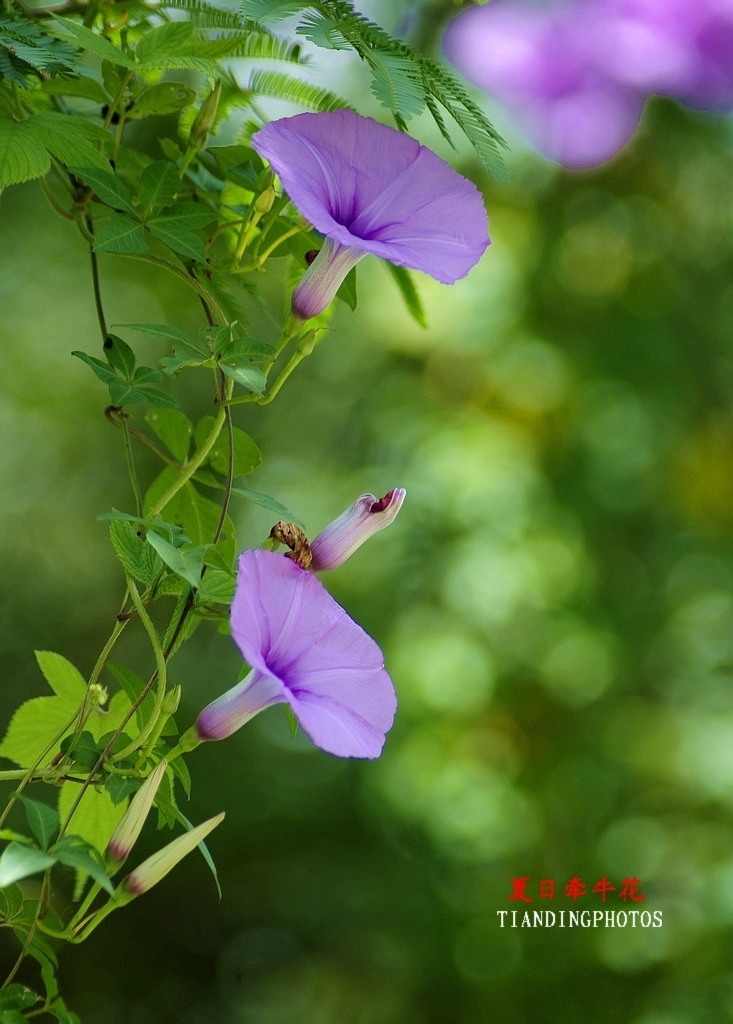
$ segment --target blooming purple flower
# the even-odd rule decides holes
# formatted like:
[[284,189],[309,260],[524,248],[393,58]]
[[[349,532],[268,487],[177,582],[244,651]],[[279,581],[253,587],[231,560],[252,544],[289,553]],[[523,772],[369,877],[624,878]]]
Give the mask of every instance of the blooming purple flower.
[[343,108],[335,112],[307,113],[271,122],[253,136],[252,143],[258,153],[269,161],[294,205],[325,239],[323,246],[293,294],[293,309],[303,320],[320,314],[332,300],[347,273],[368,252],[399,265],[425,272],[443,283],[451,284],[468,273],[489,245],[487,216],[479,190],[431,151],[407,135]]
[[194,727],[199,740],[226,739],[262,709],[275,703],[288,703],[304,731],[319,748],[341,757],[378,758],[396,711],[396,696],[379,647],[334,601],[317,578],[280,553],[249,549],[240,556],[236,591],[230,614],[234,640],[252,670],[248,677],[203,709]]
[[390,525],[396,517],[404,501],[406,491],[400,488],[391,490],[380,499],[376,499],[373,494],[362,495],[343,513],[319,534],[311,544],[312,568],[317,571],[334,569],[340,565],[372,535]]

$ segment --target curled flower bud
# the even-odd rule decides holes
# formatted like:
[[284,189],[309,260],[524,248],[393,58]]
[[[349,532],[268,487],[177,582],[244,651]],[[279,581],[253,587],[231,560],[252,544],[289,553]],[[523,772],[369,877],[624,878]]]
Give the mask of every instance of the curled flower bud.
[[320,533],[311,544],[312,566],[314,570],[319,571],[333,569],[340,565],[371,536],[392,523],[396,517],[403,503],[406,493],[404,489],[399,488],[389,491],[380,500],[371,494],[362,495],[343,513]]
[[147,859],[125,878],[122,884],[123,889],[133,895],[142,895],[164,878],[181,860],[196,848],[201,842],[225,817],[224,811],[171,842]]
[[164,759],[155,768],[146,779],[135,795],[109,841],[106,852],[106,860],[109,867],[116,870],[127,858],[139,836],[153,803],[168,762]]

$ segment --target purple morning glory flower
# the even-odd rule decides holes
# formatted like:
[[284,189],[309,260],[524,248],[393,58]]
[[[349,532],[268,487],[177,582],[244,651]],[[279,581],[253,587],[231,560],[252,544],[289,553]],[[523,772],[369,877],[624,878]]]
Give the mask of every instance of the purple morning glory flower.
[[247,550],[240,556],[236,591],[231,610],[232,637],[252,670],[248,677],[203,709],[194,727],[199,740],[226,739],[262,709],[274,703],[288,703],[304,731],[319,748],[341,757],[378,758],[396,711],[396,695],[378,646],[336,603],[317,578],[284,555],[266,550]]
[[345,109],[333,112],[307,113],[269,123],[253,136],[252,143],[258,153],[269,161],[293,203],[318,232],[325,236],[323,246],[293,294],[293,310],[303,320],[318,315],[331,302],[348,271],[369,252],[401,266],[422,271],[449,285],[468,274],[489,245],[487,214],[478,189],[427,148],[405,134]]

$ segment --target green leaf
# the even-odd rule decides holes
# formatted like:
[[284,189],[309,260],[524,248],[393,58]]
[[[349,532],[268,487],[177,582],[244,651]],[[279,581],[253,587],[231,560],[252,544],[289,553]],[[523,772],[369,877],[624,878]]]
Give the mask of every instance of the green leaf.
[[21,795],[20,799],[24,806],[26,817],[29,827],[43,850],[47,850],[50,840],[58,829],[60,824],[58,815],[55,809],[46,804]]
[[173,782],[173,774],[169,767],[162,778],[161,782],[155,797],[155,804],[158,810],[158,828],[160,829],[165,825],[172,829],[177,819],[177,805],[175,797]]
[[162,82],[146,88],[135,102],[134,107],[125,115],[129,119],[139,119],[153,115],[163,115],[173,113],[194,102],[196,95],[195,91],[185,84],[174,82]]
[[91,732],[84,729],[76,738],[72,735],[66,737],[61,741],[60,750],[74,761],[88,768],[94,768],[103,752],[103,747],[97,743]]
[[285,710],[287,720],[289,725],[290,737],[293,738],[297,733],[299,725],[298,721],[289,704],[285,703],[283,706]]
[[114,887],[105,870],[96,848],[76,834],[64,836],[53,848],[52,853],[58,861],[66,866],[74,868],[87,874],[111,895],[114,891]]
[[102,381],[109,386],[116,383],[120,380],[117,375],[110,367],[107,363],[82,351],[74,350],[71,355],[84,361]]
[[0,191],[9,185],[41,177],[49,171],[51,164],[50,157],[38,135],[34,126],[30,121],[16,122],[0,115]]
[[229,605],[233,599],[236,585],[236,578],[229,572],[225,572],[219,569],[208,569],[201,580],[199,591],[199,600],[205,603],[219,603]]
[[174,164],[168,161],[155,161],[145,168],[140,178],[138,194],[145,217],[155,208],[170,206],[175,202],[176,194],[183,188],[178,171]]
[[[107,662],[107,667],[114,677],[120,684],[131,706],[135,704],[146,685],[143,679],[131,670],[121,665],[111,662]],[[136,710],[136,719],[138,727],[141,731],[145,723],[153,713],[155,701],[153,693],[149,692]],[[115,799],[115,803],[120,802]]]
[[12,885],[0,891],[0,918],[4,921],[11,921],[21,913],[23,905],[23,894],[17,885]]
[[99,200],[116,210],[120,210],[134,215],[136,211],[132,203],[132,194],[126,184],[110,171],[95,167],[76,166],[69,169],[79,177],[92,189]]
[[[262,461],[261,452],[255,443],[244,431],[235,427],[233,431],[234,435],[234,475],[238,476],[246,474],[258,467]],[[215,471],[224,475],[228,474],[229,460],[229,443],[226,431],[222,431],[210,452],[207,461]],[[212,416],[204,416],[197,422],[194,434],[194,438],[197,449],[201,447],[211,432],[215,421]]]
[[200,580],[203,563],[203,554],[206,547],[200,546],[187,549],[173,547],[161,536],[152,531],[147,534],[147,541],[157,552],[162,559],[171,570],[194,587],[198,587]]
[[129,345],[116,335],[108,334],[103,346],[108,363],[123,376],[126,381],[131,382],[135,370],[136,360],[134,352]]
[[110,539],[116,554],[123,567],[134,578],[149,587],[154,584],[162,567],[160,560],[151,549],[137,534],[131,523],[114,519],[110,524]]
[[147,226],[153,235],[170,247],[174,252],[189,258],[205,263],[209,256],[201,240],[192,229],[201,227],[214,219],[214,215],[209,211],[198,204],[188,203],[173,208],[169,213],[157,216],[148,221]]
[[14,1009],[9,1009],[4,1011],[0,1010],[0,1024],[26,1024],[27,1017],[18,1010]]
[[[107,791],[90,786],[85,792],[73,816],[70,827],[74,835],[79,836],[102,854],[126,808],[125,802],[114,805]],[[59,811],[62,821],[66,819],[79,793],[79,785],[72,782],[64,782],[59,797]]]
[[[185,484],[167,505],[164,511],[168,520],[182,527],[192,544],[205,546],[211,543],[220,518],[221,511],[220,506],[201,495],[190,482]],[[180,475],[176,469],[169,467],[161,472],[146,493],[144,503],[146,509],[151,508],[167,491]],[[234,546],[234,529],[231,519],[227,517],[224,527],[222,541],[227,547]]]
[[181,783],[187,798],[190,798],[191,790],[191,778],[189,770],[182,756],[178,756],[174,760],[170,762],[170,767],[173,773]]
[[132,382],[137,388],[142,384],[146,384],[152,381],[159,382],[163,380],[163,376],[159,371],[152,367],[146,366],[140,366],[135,373]]
[[284,73],[264,70],[257,70],[252,73],[245,87],[249,91],[256,94],[268,96],[296,104],[312,111],[332,111],[345,108],[354,109],[345,99],[330,91],[303,80],[295,78]]
[[[5,1016],[8,1011],[15,1011],[32,1007],[39,1001],[40,997],[34,992],[24,985],[16,983],[8,986],[0,990],[0,1012]],[[26,1018],[20,1014],[20,1019],[25,1024]]]
[[110,252],[124,254],[146,254],[149,250],[142,225],[128,217],[113,211],[97,232],[94,248],[94,252]]
[[55,77],[41,82],[40,91],[50,95],[85,98],[101,104],[109,103],[110,98],[99,83],[93,79],[88,77],[70,78]]
[[156,410],[146,414],[146,421],[157,436],[168,449],[178,463],[183,464],[187,461],[193,429],[192,423],[182,412],[175,410]]
[[[175,205],[164,217],[155,219],[166,222],[166,226],[172,230],[186,230],[193,231],[203,228],[216,219],[216,213],[202,203],[186,202]],[[171,228],[172,221],[176,227]]]
[[171,21],[146,31],[136,48],[136,57],[141,63],[154,64],[159,67],[161,62],[175,56],[188,49],[191,41],[195,34],[194,26],[188,21]]
[[[217,871],[215,863],[205,842],[203,840],[198,847],[206,863],[213,875],[219,897],[221,900],[222,894]],[[176,816],[179,821],[189,832],[193,830],[194,826],[183,814],[176,806]]]
[[99,145],[112,144],[112,137],[106,130],[82,117],[63,114],[53,111],[47,111],[35,115],[30,119],[38,138],[50,153],[67,166],[98,168],[109,173],[110,167],[107,157],[100,151]]
[[25,878],[41,872],[52,866],[56,861],[54,857],[48,855],[34,847],[25,846],[11,841],[0,857],[0,888],[4,888]]
[[[135,61],[124,53],[102,36],[94,32],[82,25],[61,16],[55,15],[57,21],[70,33],[75,36],[77,41],[82,48],[111,63],[130,69],[135,68]],[[53,25],[47,25],[48,31],[64,39],[68,37],[55,30]]]
[[371,69],[373,78],[371,86],[372,93],[381,105],[390,109],[400,118],[407,120],[420,114],[425,108],[426,102],[419,74],[413,61],[399,54],[392,54],[370,48],[364,56]]
[[357,292],[356,267],[353,267],[349,272],[342,283],[337,292],[337,297],[347,304],[353,311],[357,306]]
[[134,793],[139,787],[139,781],[132,779],[127,779],[120,776],[112,776],[108,777],[105,784],[105,788],[109,794],[114,804],[118,804]]
[[37,651],[35,654],[37,662],[47,682],[56,695],[70,700],[79,705],[84,698],[86,693],[86,681],[73,664],[61,655],[51,651]]
[[312,6],[312,0],[240,0],[239,12],[245,17],[255,20],[265,19],[274,22],[283,20]]
[[304,523],[293,513],[285,506],[276,500],[268,496],[255,491],[238,487],[232,487],[232,493],[245,498],[251,502],[274,513],[281,520],[294,523],[304,529]]
[[159,337],[180,342],[195,352],[203,352],[197,341],[185,332],[177,328],[167,325],[163,325],[139,323],[130,323],[126,324],[116,324],[112,326],[123,327],[151,336]]
[[395,282],[411,315],[420,326],[427,329],[428,325],[427,317],[415,283],[411,274],[406,268],[384,261]]
[[219,362],[222,372],[249,391],[259,394],[263,394],[267,384],[267,378],[264,372],[246,357],[227,357]]

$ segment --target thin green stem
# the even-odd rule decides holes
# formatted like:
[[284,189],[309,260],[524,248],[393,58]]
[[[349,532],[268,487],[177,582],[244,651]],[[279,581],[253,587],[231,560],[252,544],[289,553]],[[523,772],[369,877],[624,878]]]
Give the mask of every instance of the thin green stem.
[[122,760],[127,757],[146,742],[153,731],[162,710],[166,692],[167,680],[167,672],[166,659],[158,635],[141,599],[134,580],[128,574],[127,581],[133,603],[148,636],[155,655],[158,686],[155,703],[150,718],[139,735],[127,746],[115,755],[115,760]]
[[168,490],[148,512],[148,518],[152,519],[160,514],[165,507],[194,474],[206,461],[224,425],[226,418],[226,409],[221,408],[216,418],[211,431],[203,445],[197,452],[193,459],[187,464],[180,476],[171,486]]
[[198,279],[189,275],[182,269],[158,257],[148,254],[119,253],[120,256],[131,259],[146,262],[156,266],[162,267],[181,279],[191,287],[209,304],[220,324],[227,324],[227,319],[221,308],[214,298]]
[[44,193],[49,202],[57,214],[65,220],[73,223],[76,219],[73,213],[67,211],[61,206],[52,192],[45,178],[39,178],[39,182]]
[[73,931],[79,922],[84,918],[96,897],[101,889],[100,883],[94,882],[81,905],[73,917],[68,924],[67,929]]
[[127,74],[122,83],[118,92],[109,107],[103,126],[106,130],[109,128],[118,104],[122,98],[127,87],[134,76],[134,73],[131,69]]
[[286,232],[277,239],[258,257],[257,266],[262,267],[271,254],[285,241],[289,238],[302,232],[302,228],[298,227],[295,227]]
[[134,462],[127,421],[123,416],[122,421],[122,433],[126,460],[130,481],[134,496],[136,508],[136,516],[141,517],[143,513],[143,500],[140,486]]

